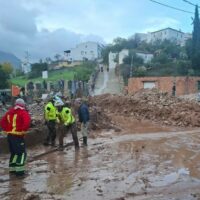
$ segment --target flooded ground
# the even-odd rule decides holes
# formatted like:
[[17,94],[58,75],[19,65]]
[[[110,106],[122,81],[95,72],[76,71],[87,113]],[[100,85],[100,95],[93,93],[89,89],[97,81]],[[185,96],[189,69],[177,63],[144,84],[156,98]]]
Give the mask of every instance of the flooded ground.
[[[142,200],[148,199],[163,200],[175,199],[186,200],[200,200],[200,129],[187,130],[183,130],[172,127],[161,127],[150,122],[128,121],[129,126],[124,123],[118,124],[122,131],[106,130],[99,132],[94,132],[90,133],[89,144],[87,148],[82,147],[79,151],[75,151],[73,146],[68,147],[62,152],[56,151],[45,155],[27,164],[28,176],[20,180],[8,175],[7,161],[9,155],[2,155],[0,163],[0,199],[4,200],[11,199],[30,199],[34,200],[41,199],[67,199],[98,200],[102,199],[115,200],[127,200],[131,199]],[[35,156],[51,149],[51,147],[38,146],[28,150],[29,161]],[[112,118],[116,123],[121,121],[120,117]],[[70,135],[65,141],[68,142],[72,140]]]

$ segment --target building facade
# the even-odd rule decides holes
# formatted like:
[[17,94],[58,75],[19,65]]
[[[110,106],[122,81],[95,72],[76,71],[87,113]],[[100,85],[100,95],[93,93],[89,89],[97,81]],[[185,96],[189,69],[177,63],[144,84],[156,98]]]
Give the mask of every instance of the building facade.
[[87,42],[79,44],[76,47],[70,50],[64,51],[65,55],[65,59],[68,61],[74,62],[75,61],[94,60],[99,59],[101,58],[101,54],[103,46],[103,45],[100,44],[95,42]]
[[24,72],[26,74],[30,72],[31,72],[31,64],[27,62],[23,62],[22,65],[22,72]]
[[[144,52],[136,52],[136,55],[141,58],[143,59],[144,63],[148,63],[151,62],[151,61],[154,56],[153,54]],[[128,56],[129,56],[129,51],[128,49],[124,49],[120,51],[118,55],[119,59],[118,62],[119,64],[123,64],[123,59]]]
[[190,77],[186,76],[184,77],[146,77],[130,78],[128,82],[128,86],[127,88],[128,94],[132,94],[142,89],[149,89],[156,88],[162,92],[166,92],[170,94],[172,94],[173,90],[174,85],[175,86],[175,90],[176,96],[191,94],[198,93],[200,90],[200,77]]
[[169,41],[175,42],[180,45],[184,43],[182,42],[185,41],[185,33],[184,33],[181,31],[176,30],[171,28],[167,28],[165,29],[160,30],[153,32],[149,33],[149,37],[148,38],[149,42],[154,42],[158,40],[162,41],[167,40],[171,40]]
[[153,43],[159,40],[162,41],[167,40],[171,40],[169,41],[175,42],[180,45],[183,46],[184,46],[186,41],[191,38],[192,38],[192,34],[188,33],[185,33],[179,30],[178,30],[171,28],[166,28],[154,32],[150,32],[145,34],[146,33],[136,33],[134,36],[134,38],[139,40],[142,41],[146,41],[148,43]]
[[141,58],[143,59],[144,63],[148,63],[151,62],[152,58],[153,60],[154,55],[150,53],[140,52],[136,52],[136,55]]

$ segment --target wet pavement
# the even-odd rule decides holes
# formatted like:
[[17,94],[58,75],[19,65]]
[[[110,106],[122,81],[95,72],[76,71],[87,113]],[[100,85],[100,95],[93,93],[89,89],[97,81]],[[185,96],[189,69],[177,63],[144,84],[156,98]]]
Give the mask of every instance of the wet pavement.
[[111,69],[107,72],[104,68],[104,70],[103,72],[99,72],[99,74],[95,86],[96,84],[95,88],[94,95],[98,95],[107,93],[114,94],[118,94],[122,93],[123,84],[121,78],[121,77],[115,75],[115,69]]
[[[182,199],[200,199],[200,129],[188,130],[182,130],[172,127],[164,127],[148,122],[140,122],[136,121],[134,130],[131,126],[121,132],[112,130],[107,130],[90,133],[88,148],[82,147],[79,151],[75,151],[73,146],[67,148],[62,152],[56,151],[43,156],[36,160],[27,164],[28,176],[23,179],[18,179],[13,176],[8,176],[7,160],[9,155],[2,155],[0,163],[0,199],[4,200],[9,199],[71,199],[76,200],[80,199],[84,200],[89,199],[95,200],[106,199],[112,200],[135,199]],[[49,150],[51,147],[38,146],[28,150],[29,158]],[[70,135],[65,142],[71,141]]]

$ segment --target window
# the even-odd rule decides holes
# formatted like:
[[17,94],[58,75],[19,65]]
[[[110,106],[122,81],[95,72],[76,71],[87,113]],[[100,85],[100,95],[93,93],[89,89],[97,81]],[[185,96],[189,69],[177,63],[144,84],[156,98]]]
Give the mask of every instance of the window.
[[146,89],[151,89],[156,87],[156,82],[154,81],[144,81],[143,84],[143,88]]
[[81,55],[84,55],[84,51],[81,51]]

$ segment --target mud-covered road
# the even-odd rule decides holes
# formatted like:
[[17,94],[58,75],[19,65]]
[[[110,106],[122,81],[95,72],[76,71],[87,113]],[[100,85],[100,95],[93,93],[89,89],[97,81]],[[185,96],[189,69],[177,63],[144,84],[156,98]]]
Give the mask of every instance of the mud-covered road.
[[[0,154],[0,200],[54,200],[58,199],[75,200],[168,200],[200,200],[200,128],[182,128],[162,126],[162,120],[166,121],[163,110],[159,112],[152,112],[155,110],[159,111],[160,107],[170,105],[169,100],[165,102],[162,98],[154,98],[146,101],[146,98],[138,98],[143,101],[134,101],[118,96],[102,96],[95,104],[99,105],[98,109],[95,107],[94,111],[98,113],[95,123],[98,125],[102,122],[98,129],[94,129],[89,133],[88,147],[81,147],[79,151],[75,151],[73,146],[66,147],[63,152],[55,151],[45,155],[37,157],[45,152],[52,151],[51,147],[45,147],[38,145],[28,150],[28,161],[27,165],[28,175],[23,179],[18,179],[14,176],[10,176],[8,172],[8,154]],[[103,93],[121,94],[121,84],[113,69],[109,71],[101,73],[97,81],[95,92],[96,96]],[[188,108],[189,111],[180,114],[183,120],[186,115],[191,116],[190,121],[197,117],[198,110],[196,104],[193,107],[188,104],[180,104],[183,109]],[[146,112],[150,113],[149,119],[158,117],[157,124],[149,121],[137,121],[133,116],[140,116],[138,119],[144,120]],[[72,142],[71,134],[66,139],[65,143]],[[194,107],[195,111],[194,115],[189,112]],[[135,107],[130,114],[129,108]],[[160,106],[159,101],[166,103]],[[44,130],[42,128],[39,133],[43,134]],[[161,96],[156,94],[153,97]],[[176,105],[173,110],[176,112]],[[155,99],[158,106],[155,105]],[[153,102],[153,106],[149,104]],[[154,117],[151,113],[155,113]],[[151,97],[149,93],[147,96]]]
[[[200,199],[200,129],[187,130],[183,130],[175,128],[161,127],[149,122],[129,121],[129,126],[121,127],[123,131],[106,130],[90,133],[89,144],[87,148],[82,147],[79,151],[75,151],[73,147],[68,147],[62,152],[57,151],[46,155],[33,162],[27,163],[28,176],[20,180],[8,175],[7,161],[8,155],[1,156],[0,167],[0,199],[4,200],[9,199],[35,199],[52,199],[95,200],[106,199],[110,200],[137,199],[157,199],[161,200],[178,199],[184,200],[193,199]],[[49,147],[38,146],[32,149],[29,149],[28,154],[29,159],[50,149]],[[120,117],[116,117],[113,119],[116,123],[121,121]],[[71,139],[70,134],[66,141],[68,143]]]

